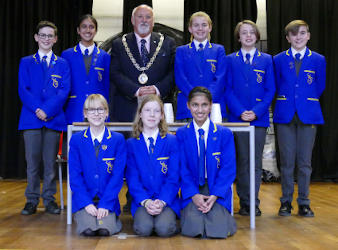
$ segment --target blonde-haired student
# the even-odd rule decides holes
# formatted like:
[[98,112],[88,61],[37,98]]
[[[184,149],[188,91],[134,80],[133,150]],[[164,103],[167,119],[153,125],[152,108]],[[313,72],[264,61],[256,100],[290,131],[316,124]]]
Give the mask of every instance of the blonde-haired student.
[[126,178],[130,195],[132,196],[131,211],[134,220],[133,227],[136,234],[143,236],[148,236],[154,233],[161,237],[168,237],[173,235],[179,231],[176,224],[176,219],[180,214],[180,206],[178,194],[179,188],[179,154],[177,141],[175,136],[168,133],[167,125],[165,120],[163,104],[157,95],[147,95],[142,100],[137,111],[133,127],[133,137],[127,141],[127,161]]
[[222,117],[227,118],[224,96],[226,79],[225,78],[227,68],[226,63],[225,48],[221,45],[210,42],[210,33],[212,30],[212,21],[207,13],[199,11],[195,13],[190,17],[189,24],[189,31],[191,34],[191,43],[176,48],[175,65],[175,81],[179,90],[177,98],[177,105],[176,120],[186,120],[192,118],[192,117],[186,105],[189,93],[195,86],[204,86],[211,92],[214,103],[219,103],[221,106]]
[[123,177],[126,160],[126,150],[124,137],[120,133],[112,132],[105,126],[105,122],[108,116],[108,105],[106,100],[101,94],[93,94],[88,96],[84,104],[83,111],[84,117],[89,121],[89,127],[83,131],[73,135],[70,142],[69,159],[69,169],[70,185],[72,192],[72,210],[77,226],[77,233],[84,236],[108,236],[121,231],[122,225],[118,217],[120,213],[120,205],[118,196],[123,184]]

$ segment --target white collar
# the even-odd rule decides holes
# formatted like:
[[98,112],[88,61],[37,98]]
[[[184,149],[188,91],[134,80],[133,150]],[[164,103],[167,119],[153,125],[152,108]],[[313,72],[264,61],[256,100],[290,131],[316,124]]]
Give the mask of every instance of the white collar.
[[150,44],[150,41],[151,33],[145,37],[142,37],[138,35],[138,34],[134,32],[136,39],[137,43],[139,44],[140,43],[142,39],[146,40],[147,44]]
[[209,116],[207,119],[201,127],[198,126],[196,122],[195,121],[194,119],[193,122],[194,128],[196,133],[198,133],[198,130],[201,128],[203,129],[205,134],[208,134],[210,123],[210,121]]
[[296,57],[294,56],[298,53],[301,55],[300,58],[301,59],[304,57],[307,47],[304,48],[300,51],[295,50],[292,46],[291,49],[291,51],[294,58]]
[[95,43],[94,43],[90,46],[89,47],[85,47],[81,42],[79,42],[79,46],[82,54],[84,55],[85,54],[85,50],[88,49],[88,55],[91,55],[92,54],[95,47]]
[[151,136],[154,140],[154,145],[156,144],[156,140],[158,136],[159,132],[159,130],[157,127],[156,130],[154,130],[152,134],[146,134],[143,132],[142,132],[144,139],[147,144],[148,147],[149,140],[148,140]]
[[102,142],[105,131],[105,126],[102,131],[95,137],[91,131],[90,129],[91,138],[94,145],[94,141],[96,138],[99,142],[100,143]]
[[195,39],[193,39],[194,44],[197,51],[199,48],[199,44],[202,44],[203,45],[203,49],[204,49],[208,41],[208,39],[206,39],[202,42],[200,42]]
[[52,50],[51,50],[46,54],[39,50],[38,51],[38,52],[40,60],[41,61],[44,56],[48,56],[47,57],[46,61],[49,63],[51,59],[53,52]]
[[256,51],[256,48],[255,47],[253,48],[249,51],[243,50],[245,49],[241,48],[241,51],[244,61],[246,61],[246,54],[249,53],[250,55],[250,62],[252,62],[254,55]]

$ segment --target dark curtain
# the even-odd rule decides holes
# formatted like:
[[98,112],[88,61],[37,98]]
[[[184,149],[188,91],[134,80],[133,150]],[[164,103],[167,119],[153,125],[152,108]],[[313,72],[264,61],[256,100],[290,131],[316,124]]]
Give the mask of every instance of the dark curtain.
[[148,5],[148,6],[152,7],[152,0],[124,0],[123,11],[123,34],[126,33],[133,31],[133,27],[131,21],[131,16],[133,9],[139,5],[144,4]]
[[190,34],[188,30],[188,23],[191,15],[195,12],[199,11],[203,11],[207,13],[210,17],[213,23],[213,29],[211,33],[211,42],[222,44],[225,48],[227,55],[239,48],[239,43],[235,40],[233,35],[236,24],[244,19],[248,19],[256,22],[257,16],[257,9],[256,0],[184,0],[184,27],[185,43],[190,42]]
[[324,126],[318,126],[316,142],[313,152],[312,163],[313,171],[312,178],[315,180],[338,179],[338,114],[337,110],[338,104],[338,72],[337,68],[338,62],[338,52],[337,48],[338,40],[338,0],[267,0],[267,21],[268,49],[270,54],[274,55],[290,47],[285,38],[284,28],[289,22],[295,19],[303,19],[310,25],[311,38],[308,44],[309,48],[322,54],[326,57],[327,67],[327,73],[326,88],[320,100],[325,122]]
[[1,63],[0,72],[0,170],[0,177],[8,178],[19,177],[25,177],[26,166],[25,163],[23,139],[17,128],[21,107],[21,103],[18,94],[18,69],[20,58],[35,53],[38,49],[33,37],[37,23],[41,20],[48,20],[54,22],[58,28],[58,41],[53,50],[58,55],[66,48],[74,46],[78,39],[77,38],[76,28],[79,16],[92,12],[92,0],[60,0],[56,1],[36,0],[2,0],[0,11],[1,20],[0,25],[2,32],[0,40],[0,59]]

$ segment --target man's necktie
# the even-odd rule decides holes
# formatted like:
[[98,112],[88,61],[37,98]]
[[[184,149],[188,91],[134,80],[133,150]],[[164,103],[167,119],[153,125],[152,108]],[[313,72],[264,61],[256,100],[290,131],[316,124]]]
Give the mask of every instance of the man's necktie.
[[155,147],[154,143],[154,139],[151,137],[148,138],[148,139],[150,143],[149,146],[149,153],[151,156],[154,152]]
[[250,60],[251,56],[250,53],[247,53],[246,56],[246,61],[245,62],[246,64],[250,64]]
[[143,64],[143,66],[146,66],[149,61],[149,54],[146,48],[145,43],[146,45],[146,41],[145,39],[141,39],[141,57]]
[[199,185],[202,186],[205,184],[205,147],[204,134],[204,130],[200,128],[198,131],[199,133],[199,148],[200,150],[198,163],[199,165]]
[[96,138],[94,141],[94,146],[96,157],[98,156],[100,147],[100,143]]

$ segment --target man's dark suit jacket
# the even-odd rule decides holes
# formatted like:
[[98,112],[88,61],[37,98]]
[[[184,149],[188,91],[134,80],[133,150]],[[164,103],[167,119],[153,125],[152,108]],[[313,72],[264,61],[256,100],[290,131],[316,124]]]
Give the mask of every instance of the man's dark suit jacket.
[[[138,89],[143,86],[154,85],[159,89],[162,100],[168,95],[174,86],[174,66],[173,68],[175,53],[175,41],[171,38],[164,35],[164,39],[163,44],[152,66],[145,72],[149,78],[147,83],[143,85],[138,82],[138,77],[142,72],[138,71],[132,63],[127,54],[120,38],[115,39],[112,44],[111,61],[110,79],[113,91],[112,98],[113,105],[112,114],[112,121],[129,122],[134,120],[137,107],[137,99],[134,95]],[[129,48],[137,63],[142,67],[142,63],[136,40],[135,33],[127,33],[126,40]],[[154,32],[151,34],[149,58],[152,57],[157,47],[160,40],[160,35]]]

